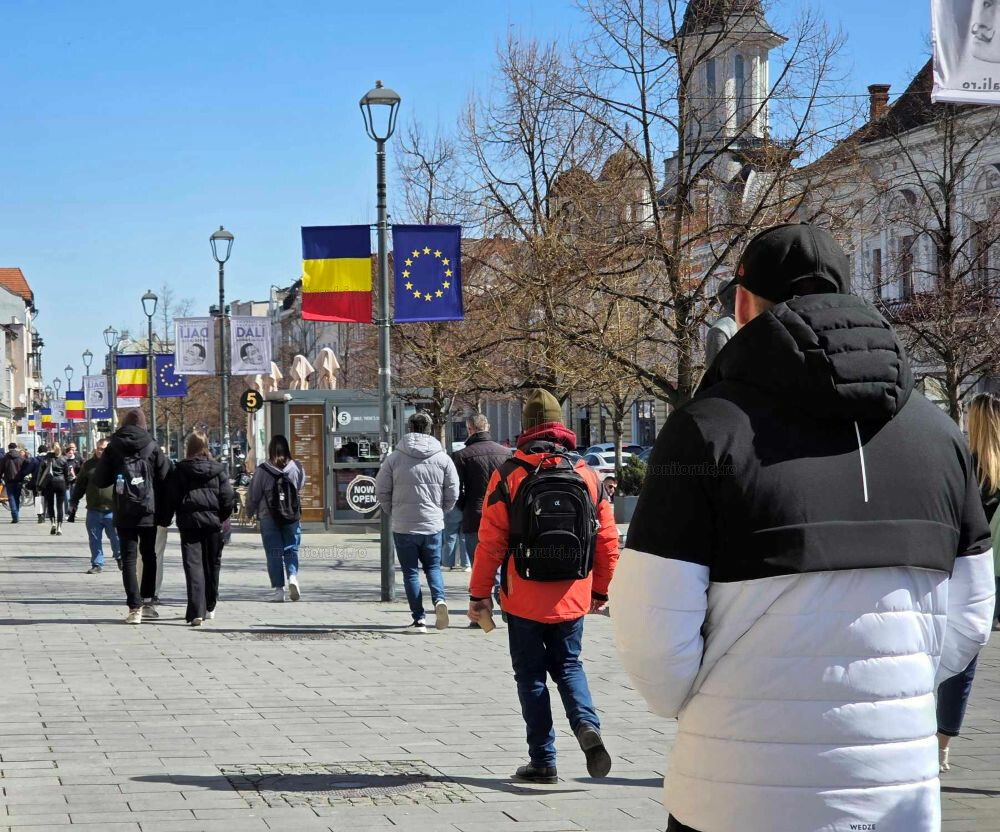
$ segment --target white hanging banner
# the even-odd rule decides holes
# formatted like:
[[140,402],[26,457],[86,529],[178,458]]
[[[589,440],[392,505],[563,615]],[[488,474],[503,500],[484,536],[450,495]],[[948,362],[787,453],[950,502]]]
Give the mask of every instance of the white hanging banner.
[[193,318],[175,318],[175,360],[174,373],[178,375],[212,375],[216,373],[215,354],[215,328],[214,319],[210,317],[195,317]]
[[137,397],[117,397],[115,404],[117,409],[125,409],[140,408],[144,400],[143,398]]
[[932,34],[934,58],[934,78],[932,101],[992,105],[1000,105],[1000,4],[987,0],[932,0]]
[[53,425],[57,427],[67,421],[66,412],[66,404],[64,399],[51,400],[50,405]]
[[103,375],[88,375],[83,377],[83,386],[85,402],[85,407],[89,409],[103,409],[109,406],[108,378]]
[[230,328],[231,374],[237,375],[271,374],[271,320],[266,317],[231,317]]

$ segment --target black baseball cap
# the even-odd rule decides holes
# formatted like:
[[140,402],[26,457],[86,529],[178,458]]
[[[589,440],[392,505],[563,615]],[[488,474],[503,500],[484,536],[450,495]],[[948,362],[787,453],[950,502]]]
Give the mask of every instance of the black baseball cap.
[[807,223],[789,223],[763,230],[748,243],[738,263],[734,281],[749,291],[772,302],[781,303],[799,295],[829,293],[850,294],[850,266],[848,256],[827,230]]

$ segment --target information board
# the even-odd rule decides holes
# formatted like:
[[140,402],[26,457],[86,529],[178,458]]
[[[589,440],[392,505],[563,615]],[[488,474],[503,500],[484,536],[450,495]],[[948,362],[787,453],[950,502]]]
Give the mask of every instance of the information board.
[[323,435],[324,409],[323,405],[293,405],[289,407],[290,434],[288,438],[293,458],[302,463],[306,476],[306,483],[300,494],[302,522],[324,522],[325,500],[325,488]]

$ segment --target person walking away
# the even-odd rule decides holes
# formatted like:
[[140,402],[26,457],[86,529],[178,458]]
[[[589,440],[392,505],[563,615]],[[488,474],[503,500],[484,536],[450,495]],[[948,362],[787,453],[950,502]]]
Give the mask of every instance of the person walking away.
[[459,490],[458,476],[454,464],[437,439],[431,436],[433,421],[427,413],[418,412],[408,418],[406,434],[402,438],[398,447],[383,461],[376,478],[376,495],[382,510],[389,512],[394,543],[404,580],[404,587],[413,622],[410,628],[415,632],[427,632],[420,578],[420,568],[424,570],[434,607],[436,630],[447,629],[449,616],[440,564],[444,515],[455,505]]
[[19,475],[24,462],[24,458],[16,443],[9,443],[7,452],[0,460],[0,478],[7,494],[12,524],[19,523],[19,511],[22,486]]
[[830,233],[805,223],[766,229],[747,244],[737,266],[736,316],[740,329],[710,368],[692,399],[670,414],[656,441],[610,594],[616,646],[635,687],[658,716],[679,719],[663,792],[673,830],[764,832],[874,829],[878,832],[939,832],[941,821],[934,697],[939,682],[965,669],[988,638],[995,593],[990,539],[970,451],[958,427],[915,388],[906,352],[878,308],[850,291],[850,261]]
[[255,470],[248,489],[246,508],[249,517],[259,517],[262,540],[266,556],[268,573],[274,601],[282,603],[285,599],[285,585],[287,574],[288,596],[292,601],[298,601],[302,595],[298,577],[299,567],[298,558],[301,534],[299,494],[306,481],[303,466],[292,458],[287,438],[280,434],[272,437],[268,449],[268,460]]
[[[156,575],[153,593],[153,606],[160,605],[159,595],[162,586],[165,554],[168,537],[169,520],[166,525],[158,522],[156,529],[155,543],[154,547],[156,559]],[[160,446],[161,452],[166,459],[171,472],[174,466],[165,447]],[[142,568],[141,561],[137,566],[138,574],[141,582]]]
[[26,463],[27,476],[22,472],[22,480],[27,483],[30,477],[31,489],[34,495],[34,500],[37,516],[37,524],[43,524],[46,518],[45,501],[43,491],[38,481],[48,452],[47,447],[43,444],[38,446],[37,453],[31,460],[30,466]]
[[720,289],[717,296],[720,302],[721,315],[712,325],[707,333],[705,345],[705,368],[710,367],[721,350],[735,334],[738,328],[734,314],[735,310],[736,285],[734,280],[729,280]]
[[550,675],[558,688],[571,729],[585,755],[588,773],[593,777],[606,777],[613,765],[600,733],[601,727],[581,660],[585,615],[603,610],[618,556],[617,526],[596,472],[580,459],[575,462],[565,453],[576,448],[576,435],[563,424],[561,404],[549,391],[533,389],[525,401],[516,453],[491,475],[486,494],[470,587],[469,619],[476,622],[493,608],[491,593],[497,571],[501,570],[501,605],[507,616],[509,648],[528,743],[529,763],[516,769],[516,779],[549,784],[557,781],[555,734],[546,677]]
[[221,525],[231,514],[235,504],[235,493],[223,465],[213,460],[205,433],[194,431],[186,439],[185,458],[175,466],[168,480],[168,502],[180,532],[182,559],[187,591],[186,622],[195,627],[215,617],[223,546]]
[[71,523],[75,521],[75,513],[71,507],[72,496],[80,468],[82,467],[83,461],[77,454],[76,444],[71,443],[67,446],[64,456],[67,468],[67,485],[64,502],[64,508],[66,515],[66,521]]
[[[511,457],[512,450],[494,441],[490,433],[490,427],[487,417],[481,413],[473,413],[466,418],[466,425],[468,436],[465,447],[452,455],[459,478],[460,490],[456,508],[462,511],[462,530],[470,563],[474,563],[486,490],[493,472]],[[498,605],[500,594],[499,571],[495,580],[494,597]],[[470,621],[469,628],[479,628],[479,621]]]
[[[974,397],[969,408],[968,419],[969,438],[986,519],[990,524],[994,564],[995,588],[1000,590],[1000,570],[997,565],[1000,551],[1000,520],[996,510],[1000,500],[1000,399],[988,392]],[[937,736],[939,748],[939,769],[941,773],[950,771],[950,742],[960,734],[977,667],[978,656],[973,658],[963,671],[939,684],[937,695]],[[992,629],[997,631],[997,612],[995,604],[992,615]]]
[[[122,574],[128,609],[126,624],[140,625],[144,617],[151,619],[160,617],[154,601],[156,572],[155,551],[156,526],[165,524],[160,518],[167,512],[165,486],[169,470],[169,461],[147,430],[145,416],[141,409],[131,409],[124,415],[121,426],[112,436],[98,463],[93,476],[97,488],[113,487],[113,505],[114,525],[119,537],[122,562]],[[137,560],[140,556],[143,564],[141,584],[137,574]]]
[[50,534],[55,535],[62,535],[62,525],[64,517],[65,496],[69,473],[69,466],[62,454],[61,447],[55,443],[47,454],[38,477],[44,498],[46,509],[46,514],[51,523]]
[[468,554],[462,534],[463,513],[457,504],[444,515],[444,527],[442,535],[441,567],[452,570],[459,568],[471,572]]
[[104,565],[103,536],[107,535],[114,559],[120,571],[122,569],[119,539],[114,525],[113,510],[113,487],[98,488],[95,473],[99,462],[108,444],[108,440],[102,439],[96,443],[94,454],[82,466],[73,487],[71,503],[71,512],[75,514],[82,498],[86,500],[86,516],[85,521],[91,556],[91,564],[87,574],[100,574]]

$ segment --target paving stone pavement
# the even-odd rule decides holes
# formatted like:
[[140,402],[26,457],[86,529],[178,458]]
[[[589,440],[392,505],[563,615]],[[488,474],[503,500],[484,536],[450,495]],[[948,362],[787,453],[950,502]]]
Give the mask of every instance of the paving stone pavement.
[[[120,623],[125,612],[120,577],[112,562],[102,575],[85,575],[89,563],[83,523],[67,525],[61,538],[32,522],[0,526],[0,711],[1,830],[126,832],[377,830],[476,830],[664,830],[660,785],[675,724],[652,717],[629,685],[614,652],[608,618],[588,618],[585,645],[587,670],[615,762],[611,778],[598,782],[587,778],[581,755],[563,720],[557,717],[560,783],[537,788],[513,783],[508,776],[525,758],[523,732],[502,625],[491,635],[464,628],[465,573],[445,572],[453,618],[450,630],[419,635],[403,632],[409,618],[404,602],[378,603],[378,565],[375,539],[358,535],[306,535],[301,560],[302,602],[277,604],[262,600],[268,582],[257,536],[239,533],[225,552],[218,618],[197,630],[184,625],[184,584],[175,530],[170,532],[160,620],[132,628]],[[964,735],[953,746],[953,770],[944,781],[945,832],[1000,832],[1000,647],[988,647],[981,661]]]

